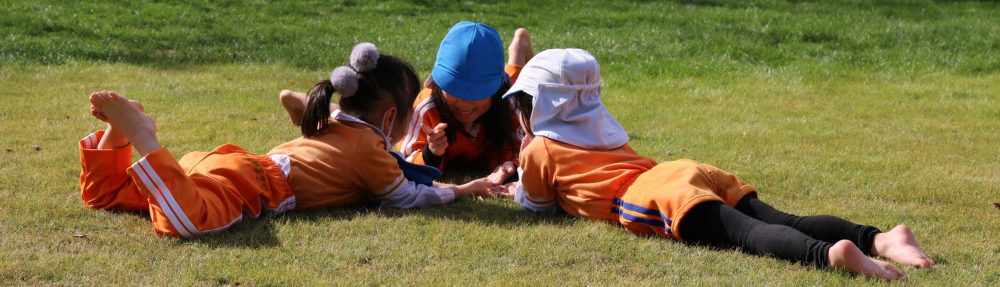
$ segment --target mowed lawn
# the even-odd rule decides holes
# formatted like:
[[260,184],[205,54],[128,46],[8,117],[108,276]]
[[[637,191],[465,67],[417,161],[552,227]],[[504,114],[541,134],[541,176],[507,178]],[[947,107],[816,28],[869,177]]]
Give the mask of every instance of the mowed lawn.
[[258,154],[299,135],[276,100],[280,89],[305,90],[346,61],[351,45],[366,40],[410,61],[424,77],[431,69],[437,45],[450,25],[460,20],[483,21],[497,28],[507,44],[517,26],[531,30],[536,50],[575,46],[588,50],[601,61],[605,103],[630,133],[635,150],[661,161],[690,158],[735,172],[758,188],[762,199],[795,214],[830,214],[886,229],[907,223],[938,266],[928,270],[901,267],[912,286],[1000,286],[1000,94],[1000,4],[989,2],[875,1],[594,1],[452,2],[442,1],[340,1],[290,4],[259,1],[107,2],[6,1],[0,13],[0,285],[549,285],[704,285],[865,286],[883,284],[835,270],[810,267],[730,250],[690,247],[671,240],[636,237],[616,226],[566,217],[533,216],[505,199],[463,200],[452,205],[414,210],[384,209],[372,206],[301,211],[243,222],[219,236],[189,241],[155,237],[146,214],[93,211],[79,200],[77,140],[104,126],[88,115],[88,92],[113,89],[144,103],[159,127],[159,139],[177,156],[231,142]]

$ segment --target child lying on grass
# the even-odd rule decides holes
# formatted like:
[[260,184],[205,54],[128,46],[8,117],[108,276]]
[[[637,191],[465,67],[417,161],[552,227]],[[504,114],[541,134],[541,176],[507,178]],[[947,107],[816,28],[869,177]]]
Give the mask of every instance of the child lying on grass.
[[690,244],[727,248],[738,247],[752,254],[768,254],[786,260],[822,266],[843,267],[852,272],[892,281],[904,279],[905,274],[892,265],[871,256],[877,256],[920,268],[930,268],[934,263],[920,248],[908,226],[900,225],[885,233],[874,227],[855,224],[833,216],[796,216],[779,211],[758,199],[754,188],[736,176],[713,166],[689,160],[682,160],[659,163],[635,153],[627,144],[629,137],[600,101],[601,84],[598,63],[588,52],[578,49],[553,49],[537,54],[522,70],[519,79],[503,97],[514,99],[528,143],[520,154],[519,183],[491,188],[496,193],[512,197],[527,210],[542,213],[566,212],[572,215],[620,224],[634,234],[668,237]]
[[[449,203],[460,197],[471,195],[487,195],[490,184],[485,180],[475,180],[459,186],[426,182],[418,183],[408,178],[388,150],[405,133],[404,124],[412,111],[412,103],[422,84],[408,63],[391,55],[380,55],[374,45],[363,43],[354,47],[349,65],[333,70],[330,79],[319,82],[310,91],[302,120],[302,137],[277,146],[265,155],[252,154],[233,144],[225,144],[209,152],[193,152],[177,160],[158,142],[156,124],[143,110],[141,105],[113,92],[96,92],[90,95],[91,114],[108,124],[107,129],[90,135],[80,141],[82,170],[80,181],[82,198],[85,204],[93,209],[149,210],[154,230],[158,235],[191,238],[223,231],[244,218],[244,213],[255,219],[263,212],[278,214],[294,209],[351,205],[370,197],[378,198],[385,206],[407,208]],[[330,101],[336,92],[340,94],[339,109],[330,113]],[[133,145],[143,158],[131,164],[131,150]]]

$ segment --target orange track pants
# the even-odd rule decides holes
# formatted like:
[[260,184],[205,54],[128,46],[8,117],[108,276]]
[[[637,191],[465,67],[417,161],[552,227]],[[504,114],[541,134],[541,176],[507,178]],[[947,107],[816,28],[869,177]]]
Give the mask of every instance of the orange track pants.
[[681,240],[678,234],[678,227],[685,214],[697,204],[709,201],[721,201],[730,206],[735,206],[744,196],[756,192],[754,188],[736,176],[713,166],[689,160],[677,160],[662,163],[638,176],[634,182],[621,197],[614,200],[613,213],[617,215],[620,223],[632,233],[644,235],[654,234],[665,237]]
[[152,152],[135,163],[131,163],[131,145],[109,150],[99,150],[95,147],[105,132],[101,131],[90,135],[80,141],[82,170],[80,179],[82,199],[87,206],[96,209],[140,211],[148,209],[154,230],[158,235],[189,238],[216,233],[224,230],[243,219],[244,213],[256,218],[265,208],[272,213],[280,213],[295,208],[295,198],[280,168],[269,158],[248,153],[236,145],[226,144],[218,147],[210,152],[196,152],[188,154],[178,161],[164,148]]

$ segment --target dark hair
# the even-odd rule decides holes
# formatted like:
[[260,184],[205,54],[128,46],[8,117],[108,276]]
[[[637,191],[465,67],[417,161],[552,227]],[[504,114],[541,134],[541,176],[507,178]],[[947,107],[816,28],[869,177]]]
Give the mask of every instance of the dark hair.
[[[379,103],[388,99],[392,100],[397,110],[395,121],[396,126],[404,125],[412,110],[412,104],[419,92],[420,82],[412,67],[402,59],[383,53],[378,59],[376,66],[373,70],[365,72],[359,72],[357,90],[353,95],[346,97],[341,96],[338,102],[340,109],[349,114],[360,115],[369,112]],[[301,122],[301,131],[304,136],[309,137],[314,136],[329,127],[330,107],[330,101],[332,96],[336,91],[330,80],[323,80],[315,84],[309,92],[307,102]],[[390,134],[392,131],[383,131]]]
[[[505,77],[496,93],[490,96],[491,102],[490,108],[476,120],[480,124],[480,128],[485,131],[483,142],[485,151],[493,151],[496,160],[503,162],[505,153],[511,151],[516,152],[520,146],[511,116],[512,112],[509,102],[503,100],[502,96],[511,86],[509,79]],[[435,86],[431,94],[436,107],[445,107],[438,109],[442,119],[448,126],[445,130],[449,143],[454,143],[456,132],[463,133],[470,137],[475,136],[468,133],[456,119],[445,103],[442,89]],[[490,133],[490,131],[499,131],[499,133]],[[483,155],[489,155],[484,151]],[[483,160],[482,156],[478,160]]]
[[532,96],[524,92],[518,92],[510,97],[511,101],[516,109],[519,113],[523,124],[522,128],[526,135],[534,136],[531,126],[530,117],[533,109],[532,100]]

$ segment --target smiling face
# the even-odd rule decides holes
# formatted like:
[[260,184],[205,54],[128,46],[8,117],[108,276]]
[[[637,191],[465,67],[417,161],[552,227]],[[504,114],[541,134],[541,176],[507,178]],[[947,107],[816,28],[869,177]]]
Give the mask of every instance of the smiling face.
[[491,98],[487,98],[482,100],[473,101],[461,99],[446,92],[442,91],[443,97],[448,109],[454,116],[456,120],[464,125],[471,125],[475,123],[477,119],[488,111],[491,106]]

